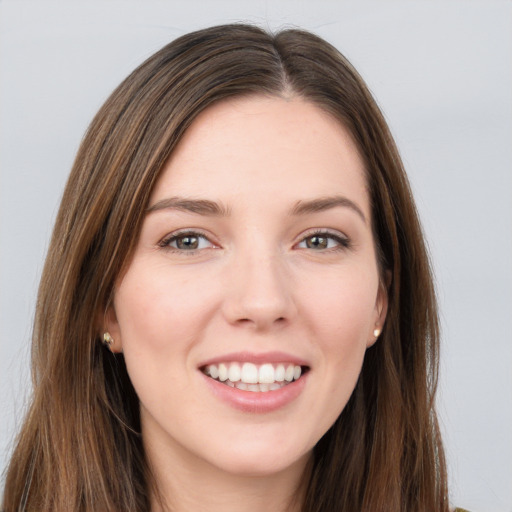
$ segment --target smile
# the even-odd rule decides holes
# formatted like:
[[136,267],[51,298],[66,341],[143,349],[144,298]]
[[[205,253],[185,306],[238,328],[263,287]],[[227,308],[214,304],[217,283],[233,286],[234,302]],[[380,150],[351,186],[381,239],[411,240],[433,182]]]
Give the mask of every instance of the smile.
[[200,369],[204,374],[213,379],[230,387],[245,391],[260,392],[276,391],[299,379],[302,373],[308,369],[292,363],[265,363],[259,365],[247,362],[243,363],[239,362],[225,362],[227,363],[210,364]]

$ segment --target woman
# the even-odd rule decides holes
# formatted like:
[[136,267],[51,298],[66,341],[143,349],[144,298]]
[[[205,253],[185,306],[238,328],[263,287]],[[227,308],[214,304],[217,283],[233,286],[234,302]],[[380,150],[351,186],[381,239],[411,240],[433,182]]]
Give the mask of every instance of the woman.
[[274,36],[249,25],[227,25],[182,36],[147,60],[120,85],[95,117],[80,148],[63,197],[40,286],[33,342],[34,396],[8,470],[3,510],[161,511],[202,510],[379,511],[448,511],[446,469],[434,406],[438,353],[437,311],[430,269],[417,215],[399,156],[381,113],[358,74],[340,54],[326,42],[306,32],[288,29]]

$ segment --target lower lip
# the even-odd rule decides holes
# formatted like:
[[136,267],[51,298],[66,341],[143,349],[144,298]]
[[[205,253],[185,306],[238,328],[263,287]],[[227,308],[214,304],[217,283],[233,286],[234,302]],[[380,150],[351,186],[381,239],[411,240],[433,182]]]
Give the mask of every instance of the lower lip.
[[272,412],[284,407],[296,399],[304,389],[309,372],[302,375],[299,379],[288,384],[277,390],[264,392],[255,392],[240,390],[229,386],[207,376],[201,372],[201,374],[209,388],[215,396],[232,407],[241,411],[251,413],[265,413]]

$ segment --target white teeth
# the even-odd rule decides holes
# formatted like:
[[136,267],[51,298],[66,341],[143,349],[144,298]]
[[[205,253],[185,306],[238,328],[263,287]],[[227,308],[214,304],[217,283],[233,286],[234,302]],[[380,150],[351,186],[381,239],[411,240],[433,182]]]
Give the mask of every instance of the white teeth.
[[229,362],[231,363],[210,364],[203,369],[204,373],[214,379],[223,382],[231,387],[235,387],[242,390],[264,392],[276,390],[291,382],[300,378],[302,373],[302,368],[298,365],[280,363],[276,365],[270,363],[266,363],[259,366],[252,363],[247,363]]
[[229,367],[228,375],[228,379],[232,382],[237,382],[241,380],[241,370],[240,366],[236,363],[232,363]]
[[283,382],[285,379],[285,368],[283,364],[278,364],[275,371],[275,381],[279,382]]
[[248,384],[258,384],[258,369],[255,364],[249,363],[244,363],[242,367],[241,374],[241,380]]
[[218,367],[215,365],[209,365],[207,368],[207,374],[209,374],[213,379],[217,379],[219,375]]
[[223,382],[227,380],[228,378],[228,369],[226,365],[222,363],[220,363],[218,369],[218,376],[219,380]]
[[[240,381],[230,385],[231,386],[241,390],[255,392],[265,392],[272,391],[282,388],[283,384],[276,383],[270,384],[247,384]],[[225,382],[230,386],[229,381]]]
[[274,375],[275,373],[272,364],[264,364],[259,368],[258,379],[259,383],[265,383],[269,384],[274,382],[275,380]]

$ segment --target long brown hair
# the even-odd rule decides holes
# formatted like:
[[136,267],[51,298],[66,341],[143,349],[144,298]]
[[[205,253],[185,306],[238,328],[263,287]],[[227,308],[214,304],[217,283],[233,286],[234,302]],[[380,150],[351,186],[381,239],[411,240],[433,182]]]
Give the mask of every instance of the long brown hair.
[[311,474],[306,485],[304,512],[448,511],[445,463],[434,406],[439,344],[437,309],[431,272],[419,221],[401,160],[383,116],[359,75],[339,52],[321,38],[301,30],[285,30],[273,35],[253,26],[237,24],[204,29],[179,38],[148,59],[117,88],[93,119],[79,150],[62,199],[39,289],[32,352],[34,394],[6,476],[3,506],[4,511],[148,511],[152,482],[141,442],[137,396],[128,377],[122,355],[112,355],[100,342],[101,317],[109,303],[116,280],[130,261],[151,191],[163,166],[187,128],[202,110],[221,99],[250,94],[300,96],[336,117],[353,135],[365,164],[372,207],[372,223],[383,277],[388,283],[389,304],[387,320],[378,342],[368,349],[355,391],[339,418],[315,447]]

